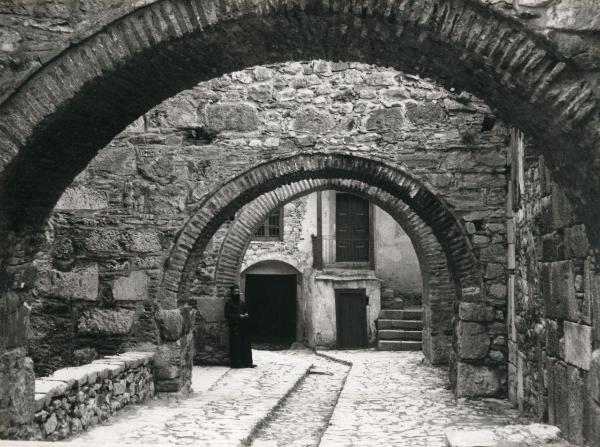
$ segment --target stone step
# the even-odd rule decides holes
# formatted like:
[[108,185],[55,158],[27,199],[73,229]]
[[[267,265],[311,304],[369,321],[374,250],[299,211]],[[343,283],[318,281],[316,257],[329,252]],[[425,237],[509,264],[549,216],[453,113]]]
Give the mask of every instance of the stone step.
[[378,330],[378,340],[388,340],[411,341],[409,340],[418,341],[422,341],[422,331],[418,330],[413,331],[401,330],[390,330]]
[[389,298],[385,299],[382,299],[382,304],[381,302],[382,309],[387,309],[396,310],[403,309],[404,307],[404,303],[403,299],[399,298]]
[[377,346],[378,350],[383,351],[420,351],[422,348],[422,342],[418,341],[408,341],[386,340],[379,340]]
[[379,316],[381,319],[412,320],[418,320],[422,319],[422,309],[413,309],[393,310],[387,309],[389,310],[382,309]]
[[423,330],[423,322],[420,320],[406,320],[384,319],[377,319],[377,326],[378,330],[393,329],[418,330]]

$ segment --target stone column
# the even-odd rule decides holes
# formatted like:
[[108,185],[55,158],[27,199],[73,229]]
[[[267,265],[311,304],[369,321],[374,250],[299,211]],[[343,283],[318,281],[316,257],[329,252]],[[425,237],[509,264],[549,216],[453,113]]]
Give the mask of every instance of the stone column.
[[187,305],[183,308],[159,310],[156,316],[156,320],[160,333],[161,341],[155,359],[155,388],[157,392],[189,392],[191,388],[191,383],[194,349],[193,331],[196,311]]
[[0,292],[0,439],[13,439],[26,438],[33,418],[35,377],[33,370],[33,362],[27,355],[26,345],[29,322],[29,310],[21,296],[13,291]]

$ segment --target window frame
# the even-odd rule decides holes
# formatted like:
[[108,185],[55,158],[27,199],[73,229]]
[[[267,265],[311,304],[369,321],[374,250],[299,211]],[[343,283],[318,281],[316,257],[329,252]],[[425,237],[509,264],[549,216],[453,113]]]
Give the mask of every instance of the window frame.
[[[269,214],[264,220],[258,227],[255,231],[252,237],[253,241],[284,241],[284,208],[285,207],[281,206]],[[275,213],[278,213],[278,221],[279,235],[272,235],[270,230],[274,226],[269,223],[271,218]],[[258,232],[262,229],[264,234],[259,236]]]

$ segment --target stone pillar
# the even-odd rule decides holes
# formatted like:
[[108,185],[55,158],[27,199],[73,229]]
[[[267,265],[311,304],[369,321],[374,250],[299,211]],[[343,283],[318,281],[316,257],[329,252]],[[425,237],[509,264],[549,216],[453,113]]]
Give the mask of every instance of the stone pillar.
[[187,305],[183,308],[159,310],[156,316],[156,320],[160,333],[161,341],[155,359],[155,388],[157,392],[189,392],[191,388],[191,380],[194,350],[193,328],[196,315],[196,311]]
[[13,439],[26,438],[29,427],[33,419],[34,407],[34,396],[35,376],[33,370],[33,362],[27,355],[25,344],[27,339],[29,320],[29,310],[21,296],[10,291],[0,294],[0,439]]
[[486,324],[494,321],[495,317],[494,308],[482,302],[459,302],[458,321],[455,328],[455,347],[456,363],[453,368],[454,376],[453,380],[457,397],[481,397],[501,395],[504,391],[506,380],[506,369],[496,365],[484,365],[489,359],[491,341]]

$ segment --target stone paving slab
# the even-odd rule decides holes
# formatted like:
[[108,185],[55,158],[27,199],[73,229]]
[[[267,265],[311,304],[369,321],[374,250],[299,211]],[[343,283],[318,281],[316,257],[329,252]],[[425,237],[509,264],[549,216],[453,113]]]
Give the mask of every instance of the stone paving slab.
[[154,401],[148,406],[125,409],[107,425],[98,426],[76,438],[76,442],[152,445],[156,444],[173,445],[238,446],[271,411],[308,371],[311,365],[307,360],[300,357],[255,350],[254,355],[257,368],[248,369],[209,368],[194,367],[192,387],[196,390],[187,398],[164,396]]
[[560,437],[560,428],[545,424],[534,423],[527,425],[508,425],[492,429],[478,430],[468,430],[454,431],[447,433],[447,438],[446,443],[447,447],[518,447],[543,446],[550,445],[554,447],[575,447],[561,438]]
[[507,401],[492,399],[474,401],[455,398],[448,386],[447,369],[428,366],[423,362],[423,353],[363,351],[328,351],[323,354],[339,359],[352,362],[352,367],[340,396],[329,425],[321,440],[320,447],[350,446],[441,447],[446,447],[446,431],[492,430],[512,424],[526,425],[531,422],[520,415]]

